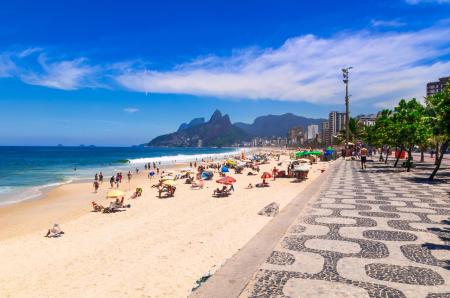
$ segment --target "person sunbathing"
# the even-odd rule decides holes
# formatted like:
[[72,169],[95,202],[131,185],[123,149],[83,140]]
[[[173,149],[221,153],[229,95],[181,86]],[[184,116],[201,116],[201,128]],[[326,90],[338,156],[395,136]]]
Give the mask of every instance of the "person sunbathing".
[[118,208],[130,208],[131,206],[130,204],[124,205],[124,197],[122,197],[120,201],[119,201],[118,197],[114,203],[115,205],[116,210]]
[[94,201],[92,201],[93,211],[95,212],[99,212],[103,210],[104,208],[103,206],[98,204]]
[[203,187],[203,183],[197,183],[194,181],[193,183],[192,181],[191,188],[194,189],[202,189]]
[[223,186],[222,189],[216,188],[218,189],[214,190],[213,195],[222,194],[227,193],[227,187],[225,186]]
[[130,198],[130,199],[134,199],[141,196],[142,194],[142,188],[136,188],[136,190]]
[[46,233],[45,237],[52,238],[56,238],[62,236],[64,233],[64,231],[62,231],[58,224],[54,224],[54,226],[48,230],[47,235]]

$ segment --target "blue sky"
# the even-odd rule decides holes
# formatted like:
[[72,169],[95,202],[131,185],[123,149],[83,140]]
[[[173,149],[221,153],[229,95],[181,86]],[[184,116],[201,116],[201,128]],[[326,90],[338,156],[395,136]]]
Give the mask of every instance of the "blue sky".
[[326,117],[329,110],[343,110],[343,87],[340,68],[353,65],[350,85],[352,114],[367,113],[391,106],[400,98],[423,97],[426,82],[450,74],[450,0],[328,1],[132,1],[16,1],[0,1],[0,145],[43,145],[66,144],[128,145],[143,143],[160,134],[174,131],[179,124],[195,117],[209,117],[215,108],[231,115],[232,121],[251,122],[256,116],[289,112],[310,117]]

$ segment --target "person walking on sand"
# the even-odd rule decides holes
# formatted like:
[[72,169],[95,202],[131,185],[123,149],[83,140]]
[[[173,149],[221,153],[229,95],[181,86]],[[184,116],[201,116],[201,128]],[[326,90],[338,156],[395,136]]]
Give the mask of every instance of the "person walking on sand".
[[274,182],[276,179],[276,177],[278,173],[278,170],[275,166],[272,170],[272,174]]
[[118,173],[116,176],[116,181],[115,179],[116,184],[116,188],[119,188],[120,181],[121,179],[120,180],[120,176]]
[[365,146],[363,145],[360,151],[361,168],[362,169],[366,169],[366,163],[368,155],[368,151],[367,148],[363,147]]
[[113,175],[110,179],[110,182],[111,190],[114,186],[115,178]]
[[99,188],[99,183],[96,179],[93,184],[94,189],[95,193],[97,193]]
[[102,183],[103,183],[103,175],[101,171],[99,174],[99,182]]
[[130,183],[132,176],[131,171],[129,171],[127,175],[128,181],[128,183]]

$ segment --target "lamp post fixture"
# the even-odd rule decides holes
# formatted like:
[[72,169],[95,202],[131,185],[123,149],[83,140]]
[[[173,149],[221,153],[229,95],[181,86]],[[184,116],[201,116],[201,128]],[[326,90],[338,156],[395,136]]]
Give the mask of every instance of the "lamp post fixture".
[[349,74],[349,70],[353,68],[353,67],[342,68],[343,77],[343,81],[345,85],[346,90],[345,97],[346,115],[345,119],[346,125],[346,139],[345,148],[348,149],[349,137],[349,99],[348,88]]

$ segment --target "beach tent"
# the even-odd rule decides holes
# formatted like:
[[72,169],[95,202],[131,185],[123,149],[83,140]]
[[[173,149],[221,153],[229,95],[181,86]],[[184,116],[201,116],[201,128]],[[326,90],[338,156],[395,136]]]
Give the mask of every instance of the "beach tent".
[[332,155],[334,151],[331,147],[328,147],[325,152],[324,154],[325,156]]
[[209,171],[204,171],[203,173],[202,171],[201,178],[203,180],[208,180],[212,179],[213,175],[213,172]]
[[121,197],[125,195],[125,193],[123,191],[119,190],[110,190],[107,194],[107,198],[112,198]]

